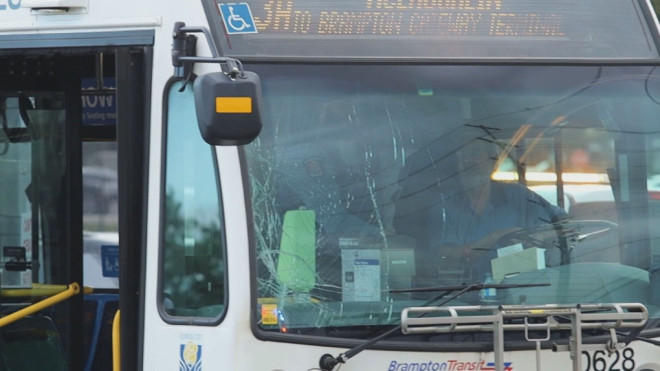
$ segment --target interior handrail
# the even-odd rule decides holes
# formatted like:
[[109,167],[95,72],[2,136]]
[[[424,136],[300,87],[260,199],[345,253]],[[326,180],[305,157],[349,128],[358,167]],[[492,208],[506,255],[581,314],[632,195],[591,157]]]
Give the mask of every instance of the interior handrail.
[[0,319],[0,327],[7,325],[27,316],[33,314],[46,308],[61,302],[79,293],[80,291],[80,285],[75,282],[68,285],[67,289],[54,295],[19,310],[1,318]]
[[[0,290],[0,297],[6,297],[13,298],[30,297],[49,296],[57,294],[67,290],[68,285],[61,285],[37,283],[33,283],[31,288],[13,288]],[[93,287],[83,286],[83,294],[89,294],[94,292]]]
[[120,310],[117,310],[113,319],[112,330],[112,351],[113,367],[113,371],[120,371],[120,326]]

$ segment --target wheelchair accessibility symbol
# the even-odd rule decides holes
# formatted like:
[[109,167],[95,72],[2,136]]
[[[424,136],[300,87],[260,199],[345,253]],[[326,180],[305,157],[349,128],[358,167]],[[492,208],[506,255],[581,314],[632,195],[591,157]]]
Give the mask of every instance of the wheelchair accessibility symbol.
[[247,3],[229,3],[227,4],[219,4],[220,11],[225,25],[225,28],[228,34],[234,34],[257,33],[256,26],[249,7]]

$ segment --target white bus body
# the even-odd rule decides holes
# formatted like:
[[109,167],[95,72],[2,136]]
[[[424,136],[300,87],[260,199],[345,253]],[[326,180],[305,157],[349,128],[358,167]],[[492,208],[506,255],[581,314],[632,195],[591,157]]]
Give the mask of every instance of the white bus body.
[[[327,2],[311,0],[186,1],[0,0],[0,317],[0,369],[109,370],[120,363],[122,370],[376,370],[391,371],[518,370],[593,370],[660,371],[660,235],[657,227],[660,205],[655,179],[660,175],[660,69],[660,30],[650,1],[557,0],[546,3],[504,0]],[[47,296],[42,285],[67,285],[75,282],[90,289],[5,325],[1,319]],[[120,358],[110,347],[112,315],[120,309]],[[476,143],[487,148],[465,152]]]

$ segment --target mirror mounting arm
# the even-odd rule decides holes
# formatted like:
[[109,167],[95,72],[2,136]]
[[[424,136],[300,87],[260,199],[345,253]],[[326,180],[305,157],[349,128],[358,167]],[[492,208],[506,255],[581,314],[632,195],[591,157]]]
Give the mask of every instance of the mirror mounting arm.
[[[243,75],[242,64],[236,59],[222,56],[214,43],[209,30],[204,27],[193,27],[185,26],[185,22],[176,22],[173,29],[172,63],[175,68],[175,75],[183,77],[188,75],[188,72],[192,70],[193,63],[217,63],[221,65],[224,73],[228,75],[231,79],[235,79],[239,75]],[[202,57],[196,56],[196,43],[197,37],[188,33],[203,33],[205,37],[211,53],[212,57]]]

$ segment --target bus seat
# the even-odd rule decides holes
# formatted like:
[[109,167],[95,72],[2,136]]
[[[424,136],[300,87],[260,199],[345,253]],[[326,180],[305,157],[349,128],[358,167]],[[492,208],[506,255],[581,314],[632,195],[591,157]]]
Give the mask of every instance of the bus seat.
[[58,332],[52,320],[48,317],[41,315],[35,315],[26,317],[0,328],[0,370],[15,371],[68,370],[66,357],[63,345]]
[[277,265],[277,275],[280,283],[288,292],[308,293],[315,286],[316,280],[316,221],[314,210],[290,210],[285,213],[283,222],[280,249]]
[[87,354],[84,371],[99,371],[110,370],[112,365],[111,342],[112,322],[114,315],[118,308],[119,295],[114,293],[102,294],[93,293],[95,294],[85,294],[84,298],[85,308],[85,345],[87,350]]

